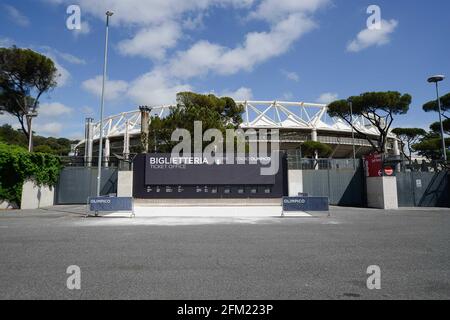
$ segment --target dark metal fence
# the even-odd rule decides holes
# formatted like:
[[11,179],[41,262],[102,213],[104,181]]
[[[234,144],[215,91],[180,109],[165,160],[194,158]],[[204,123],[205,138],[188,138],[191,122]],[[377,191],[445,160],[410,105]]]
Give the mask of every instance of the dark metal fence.
[[354,170],[358,170],[362,164],[360,159],[319,159],[303,158],[301,152],[298,150],[287,151],[288,168],[295,170],[328,170],[333,169],[340,170],[345,169]]
[[348,206],[365,206],[366,202],[365,191],[365,183],[362,162],[360,159],[308,159],[302,158],[300,153],[295,151],[290,151],[287,156],[288,162],[288,168],[291,170],[302,170],[303,187],[303,191],[311,196],[328,197],[331,205]]
[[408,159],[404,158],[403,158],[399,168],[401,172],[438,172],[447,171],[449,170],[449,166],[442,161],[440,159],[439,161],[417,160],[409,161]]
[[[66,167],[61,171],[58,183],[55,189],[56,191],[56,204],[85,204],[89,196],[95,196],[97,188],[97,175],[98,171],[97,168],[87,167]],[[102,168],[102,174],[101,195],[117,194],[117,168],[110,168]]]
[[[84,157],[76,156],[66,156],[64,157],[60,157],[61,162],[64,167],[81,167],[98,168],[98,157],[93,157],[89,164]],[[132,159],[136,156],[132,153],[129,157],[130,160],[126,160],[118,158],[114,156],[110,157],[107,161],[103,161],[102,166],[104,168],[116,168],[122,171],[127,171],[132,170]]]
[[397,187],[399,206],[402,207],[450,207],[449,171],[430,172],[414,171],[397,173]]

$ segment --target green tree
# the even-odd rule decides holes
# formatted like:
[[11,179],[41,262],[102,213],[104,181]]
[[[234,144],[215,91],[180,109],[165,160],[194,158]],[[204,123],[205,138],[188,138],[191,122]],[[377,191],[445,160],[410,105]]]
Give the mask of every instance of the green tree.
[[54,155],[42,153],[30,153],[24,148],[17,146],[7,145],[0,142],[0,201],[7,200],[20,206],[23,182],[27,179],[33,179],[39,185],[45,185],[54,186],[57,182],[61,167],[60,159]]
[[46,92],[56,87],[57,71],[53,61],[49,58],[30,49],[13,48],[0,48],[0,110],[5,111],[9,113],[17,118],[26,137],[30,138],[30,122],[26,116],[28,113],[37,111],[40,97]]
[[[445,134],[450,135],[450,119],[445,119],[443,122],[443,126],[444,132]],[[441,131],[440,122],[434,122],[430,127],[431,130],[436,133],[440,134]]]
[[[442,160],[442,151],[441,138],[433,134],[426,137],[420,142],[412,146],[414,151],[415,150],[419,155],[424,157],[430,160]],[[444,140],[446,140],[446,145],[450,145],[450,139],[448,138]],[[446,149],[447,154],[450,159],[450,152]]]
[[[78,141],[66,139],[67,138],[56,138],[50,137],[34,136],[34,142],[35,146],[34,151],[39,152],[51,153],[55,155],[63,156],[67,156],[71,150],[71,145],[77,143]],[[24,148],[28,148],[28,143],[26,138],[23,133],[18,130],[13,129],[10,125],[6,124],[0,127],[0,142],[9,145],[14,145],[19,146]]]
[[321,158],[326,158],[330,156],[332,152],[332,148],[329,146],[320,142],[312,141],[305,141],[301,146],[302,155],[306,157],[315,157],[316,155]]
[[[339,100],[331,103],[328,107],[328,114],[332,117],[339,117],[351,126],[360,135],[366,139],[372,146],[375,151],[383,154],[387,152],[386,148],[388,135],[393,122],[395,115],[404,114],[408,112],[412,99],[411,95],[392,91],[386,92],[372,92],[364,93],[358,96],[352,96],[345,100]],[[374,143],[374,138],[360,130],[360,127],[352,123],[349,103],[352,102],[353,112],[353,116],[361,116],[377,128],[380,134]]]
[[172,132],[176,129],[187,129],[193,138],[194,134],[194,121],[201,121],[203,133],[209,129],[217,129],[224,133],[226,129],[230,128],[237,129],[242,122],[241,114],[244,112],[243,106],[236,104],[232,98],[226,97],[217,97],[211,94],[206,95],[189,92],[182,92],[177,94],[177,106],[172,109],[169,115],[163,118],[156,116],[151,118],[149,129],[149,150],[160,152],[170,152],[178,142],[172,142],[171,139]]
[[408,151],[408,155],[407,156],[411,164],[411,162],[413,149],[413,145],[414,145],[419,142],[419,140],[425,136],[427,132],[423,129],[419,128],[395,128],[392,132],[397,135],[402,142],[402,150],[405,155],[406,155],[404,148],[406,147]]
[[[450,111],[450,93],[448,93],[440,98],[441,104],[441,110],[443,114],[442,114],[445,118],[449,119],[449,116],[445,114],[445,113]],[[438,103],[437,105],[437,100],[433,100],[428,102],[423,105],[423,110],[426,112],[439,112]]]
[[11,145],[15,145],[20,146],[26,148],[27,146],[27,140],[25,136],[20,132],[12,127],[12,126],[8,124],[4,124],[3,126],[0,126],[0,142]]
[[47,145],[39,145],[34,148],[34,152],[41,153],[55,154],[54,153],[54,151],[51,147]]

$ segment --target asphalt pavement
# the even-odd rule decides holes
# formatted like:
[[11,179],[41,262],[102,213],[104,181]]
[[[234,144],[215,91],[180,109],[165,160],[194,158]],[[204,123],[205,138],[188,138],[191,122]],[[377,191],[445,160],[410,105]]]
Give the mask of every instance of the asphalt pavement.
[[[0,299],[252,299],[450,299],[450,209],[405,209],[393,211],[347,208],[332,208],[330,218],[325,214],[316,214],[311,217],[196,217],[164,217],[164,208],[159,208],[162,217],[138,217],[134,219],[118,215],[83,219],[84,206],[61,206],[43,210],[0,212]],[[366,272],[369,266],[379,266],[381,273],[381,290],[368,290],[366,282],[369,276]],[[68,290],[67,283],[69,266],[79,266],[81,290]]]

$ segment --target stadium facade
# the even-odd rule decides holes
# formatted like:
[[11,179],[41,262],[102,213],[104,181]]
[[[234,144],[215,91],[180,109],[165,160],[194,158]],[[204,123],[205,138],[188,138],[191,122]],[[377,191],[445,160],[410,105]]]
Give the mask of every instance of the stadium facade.
[[[257,132],[263,129],[279,129],[279,145],[281,151],[299,150],[301,154],[301,145],[306,141],[317,141],[329,145],[333,151],[330,157],[338,159],[352,158],[354,151],[358,158],[371,152],[372,147],[365,137],[360,135],[341,119],[329,117],[327,113],[327,105],[314,103],[275,101],[235,101],[244,106],[242,129],[253,129]],[[103,120],[104,153],[105,161],[114,155],[127,156],[134,147],[140,146],[142,129],[152,116],[156,115],[162,118],[169,113],[173,105],[166,105],[149,108],[145,107],[111,116]],[[89,117],[85,125],[85,138],[75,146],[75,155],[84,157],[86,163],[90,163],[98,153],[98,144],[100,133],[100,122],[95,123]],[[371,137],[376,141],[379,134],[379,130],[363,117],[355,117],[353,122],[358,130]],[[398,138],[393,134],[389,134],[387,149],[394,155],[400,155]]]

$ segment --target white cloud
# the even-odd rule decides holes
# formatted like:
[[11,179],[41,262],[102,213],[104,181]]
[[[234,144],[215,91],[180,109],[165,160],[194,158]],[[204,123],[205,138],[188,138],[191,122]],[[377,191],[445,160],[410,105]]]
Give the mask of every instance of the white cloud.
[[201,13],[193,17],[189,17],[184,21],[183,22],[182,26],[187,29],[190,30],[196,30],[203,28],[203,21],[204,15]]
[[82,59],[70,54],[61,52],[58,52],[59,56],[67,62],[71,63],[72,64],[81,65],[85,65],[86,63],[87,62],[83,59]]
[[118,46],[120,53],[130,56],[138,56],[156,59],[161,59],[165,57],[166,50],[175,46],[181,35],[181,31],[177,23],[168,22],[158,26],[141,29],[132,39],[121,41]]
[[252,32],[247,34],[244,43],[232,49],[205,41],[199,41],[186,51],[177,54],[164,69],[173,76],[179,78],[189,78],[213,72],[223,75],[231,75],[243,70],[249,71],[256,65],[264,62],[271,58],[278,56],[286,52],[297,39],[307,32],[313,29],[315,25],[311,19],[301,14],[290,15],[290,16],[276,24],[272,28],[269,32]]
[[[43,114],[39,111],[39,116],[33,121],[33,125],[32,127],[33,131],[39,135],[50,136],[59,136],[64,127],[61,121],[57,121],[51,120],[47,117],[43,116]],[[7,113],[0,115],[0,125],[7,124],[11,125],[15,129],[22,129],[17,118]]]
[[39,115],[47,117],[56,117],[65,115],[69,115],[73,112],[72,108],[69,107],[61,103],[57,102],[53,102],[51,103],[41,103],[39,109]]
[[338,98],[338,94],[336,93],[327,92],[320,95],[320,96],[316,101],[319,103],[328,104],[332,102],[337,100]]
[[88,106],[84,106],[81,108],[81,112],[86,116],[93,116],[95,114],[94,109]]
[[[105,100],[115,100],[125,94],[128,88],[128,84],[126,81],[118,80],[107,80],[105,84]],[[82,88],[87,91],[95,95],[100,97],[102,92],[102,81],[103,77],[100,75],[94,78],[86,80],[82,84]]]
[[8,124],[12,126],[15,129],[20,129],[21,127],[16,117],[15,117],[10,114],[5,112],[6,113],[1,114],[0,112],[0,125]]
[[347,51],[352,52],[358,52],[368,48],[372,46],[380,46],[388,44],[390,41],[390,35],[394,32],[398,25],[398,21],[394,20],[386,21],[387,20],[382,20],[380,29],[365,29],[358,33],[357,37],[349,43],[347,47]]
[[73,132],[68,135],[67,136],[68,139],[73,140],[83,140],[84,138],[84,133],[83,133],[79,131],[75,131],[77,132]]
[[192,90],[190,85],[178,83],[173,80],[166,77],[163,72],[156,71],[152,71],[141,76],[131,83],[128,93],[129,96],[135,103],[145,105],[156,105],[171,104],[175,102],[177,93],[179,92]]
[[[206,10],[213,6],[230,6],[239,8],[248,7],[255,1],[253,0],[156,0],[105,0],[101,1],[83,0],[77,1],[83,9],[83,11],[103,20],[104,20],[106,10],[112,10],[115,14],[111,21],[113,25],[116,24],[148,26],[155,24],[160,24],[170,20],[176,21],[184,14]],[[46,0],[58,4],[71,4],[73,0]]]
[[[123,25],[129,27],[134,33],[131,39],[123,41],[119,47],[119,51],[124,54],[132,56],[137,55],[152,58],[160,59],[166,50],[175,46],[182,33],[182,28],[191,29],[201,24],[202,14],[212,7],[221,7],[248,8],[253,4],[254,0],[141,0],[106,0],[100,1],[84,0],[80,0],[79,3],[83,9],[83,13],[93,16],[104,21],[105,11],[110,10],[115,13],[111,20],[111,26]],[[72,4],[73,0],[45,0],[54,4]],[[82,26],[80,33],[84,34],[90,32],[90,26],[87,24]],[[160,38],[158,39],[158,31]]]
[[63,124],[59,122],[52,122],[44,123],[38,120],[37,118],[36,123],[33,123],[33,131],[40,135],[49,136],[58,136],[61,132],[63,128]]
[[66,85],[69,81],[71,77],[71,76],[70,72],[61,65],[59,64],[57,60],[53,57],[52,59],[58,72],[57,83],[58,83],[58,87],[62,87]]
[[[48,57],[53,61],[56,68],[58,74],[56,79],[58,87],[63,87],[68,84],[69,80],[71,79],[71,75],[69,71],[64,67],[60,64],[57,57],[61,57],[62,59],[67,60],[68,59],[67,54],[61,52],[48,46],[41,46],[37,48],[37,51]],[[73,56],[73,58],[77,58],[75,57]]]
[[[111,26],[123,25],[132,32],[130,38],[120,42],[117,48],[121,54],[129,56],[139,56],[155,60],[153,68],[127,85],[124,81],[112,82],[116,90],[108,89],[108,98],[113,99],[125,94],[138,104],[159,104],[174,103],[177,92],[192,89],[186,80],[209,74],[232,75],[242,71],[250,71],[256,66],[285,53],[292,48],[293,44],[305,34],[315,28],[316,24],[311,14],[330,0],[260,0],[139,0],[106,0],[102,1],[80,0],[84,14],[103,20],[106,8],[115,12],[111,20]],[[203,16],[213,7],[229,7],[237,9],[247,15],[264,20],[269,27],[264,31],[259,30],[247,33],[241,42],[233,46],[225,46],[205,40],[198,40],[185,50],[177,51],[166,57],[170,49],[175,49],[181,38],[189,37],[186,32],[201,25]],[[82,86],[85,90],[99,95],[101,90],[101,79],[98,77],[84,82]],[[251,92],[242,88],[233,93],[248,97]],[[71,0],[46,0],[61,4],[69,4]],[[295,81],[298,77],[291,73],[290,78]],[[271,10],[277,17],[271,15]]]
[[233,98],[234,100],[241,101],[251,100],[253,97],[252,89],[244,87],[242,87],[234,91],[226,91],[221,94],[221,96],[225,96]]
[[39,46],[38,49],[40,51],[44,51],[44,54],[48,56],[52,56],[53,58],[58,57],[69,63],[77,65],[85,65],[86,61],[85,60],[74,55],[69,53],[63,52],[60,51],[49,46]]
[[5,47],[10,47],[13,45],[14,41],[8,38],[0,38],[0,48]]
[[294,100],[293,99],[294,96],[292,92],[286,92],[281,96],[281,100],[288,101]]
[[72,31],[74,36],[77,37],[82,35],[86,35],[90,34],[91,30],[90,24],[86,21],[82,21],[81,23],[81,27],[80,29],[76,29]]
[[298,82],[300,78],[299,77],[297,73],[296,72],[292,72],[284,70],[281,70],[282,74],[289,80],[293,81]]
[[8,15],[11,21],[21,27],[26,27],[30,25],[30,22],[28,18],[18,10],[14,7],[9,5],[4,4],[3,7]]
[[276,21],[285,16],[294,13],[311,13],[317,10],[330,2],[329,0],[263,0],[259,5],[255,11],[250,14],[250,18],[263,19],[270,21]]

